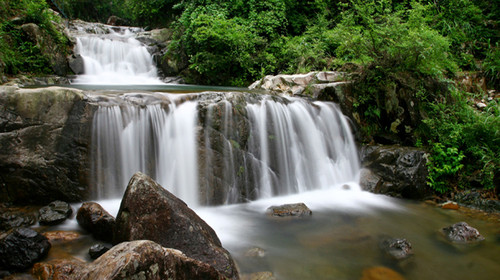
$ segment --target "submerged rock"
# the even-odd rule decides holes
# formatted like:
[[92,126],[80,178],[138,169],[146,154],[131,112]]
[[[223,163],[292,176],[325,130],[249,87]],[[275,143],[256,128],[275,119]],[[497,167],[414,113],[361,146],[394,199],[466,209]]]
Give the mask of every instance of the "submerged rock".
[[115,224],[115,218],[106,211],[102,206],[97,203],[93,202],[84,202],[77,212],[77,221],[80,226],[91,233],[96,239],[102,240],[107,242],[111,242],[113,237],[113,232]]
[[73,212],[71,207],[68,203],[61,201],[52,201],[49,205],[42,207],[39,211],[40,217],[38,222],[42,225],[56,225],[61,223],[65,221]]
[[404,280],[403,276],[397,272],[391,269],[384,267],[379,266],[381,267],[374,267],[368,268],[363,270],[361,280]]
[[413,252],[412,246],[406,239],[392,238],[388,238],[390,239],[385,239],[381,241],[380,246],[386,255],[393,259],[398,261],[406,259],[412,256]]
[[11,231],[4,239],[0,240],[0,266],[10,271],[22,271],[32,266],[36,262],[44,257],[48,252],[51,247],[51,245],[46,237],[31,229],[25,228],[19,228]]
[[80,238],[81,236],[78,232],[72,231],[48,231],[50,232],[45,232],[41,234],[46,237],[49,241],[72,241]]
[[295,204],[287,204],[279,206],[272,206],[270,207],[266,210],[266,214],[270,216],[277,216],[281,217],[290,216],[299,217],[304,216],[308,216],[312,215],[312,211],[303,203],[297,203]]
[[186,256],[205,263],[212,266],[226,278],[238,279],[238,273],[234,262],[228,251],[223,248],[214,230],[183,202],[158,184],[154,180],[142,173],[136,173],[129,182],[116,219],[116,225],[114,233],[114,244],[125,241],[149,239],[165,247],[181,250]]
[[470,226],[465,222],[460,222],[441,229],[441,233],[446,237],[449,242],[456,243],[467,244],[476,243],[484,240],[484,237],[480,234],[478,230]]
[[241,280],[276,280],[276,277],[272,274],[274,273],[267,271],[263,271],[265,272],[257,272],[249,274],[246,274],[242,275]]

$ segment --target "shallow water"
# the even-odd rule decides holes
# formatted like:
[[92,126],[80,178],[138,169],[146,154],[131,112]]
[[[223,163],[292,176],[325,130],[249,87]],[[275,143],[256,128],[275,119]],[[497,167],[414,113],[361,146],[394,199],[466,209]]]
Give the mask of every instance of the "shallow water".
[[[360,279],[364,269],[376,266],[385,266],[398,272],[408,279],[497,279],[500,274],[500,220],[499,216],[463,208],[459,210],[446,210],[430,204],[402,200],[355,190],[331,190],[310,192],[297,195],[267,199],[244,204],[196,209],[197,213],[214,228],[226,249],[232,254],[242,274],[264,271],[270,271],[279,279]],[[442,228],[463,220],[478,229],[485,238],[484,242],[471,246],[454,246],[444,241],[438,232]],[[379,241],[386,237],[406,238],[413,246],[414,256],[404,262],[398,263],[386,257],[379,248]],[[303,201],[313,212],[313,216],[293,219],[267,217],[264,212],[269,206]],[[87,256],[87,250],[94,241],[87,235],[83,234],[79,241],[64,245],[64,243],[56,244],[52,256],[70,254],[89,260]],[[120,200],[108,200],[99,202],[114,216],[119,207]],[[260,248],[265,253],[263,257],[247,256],[248,249]],[[65,230],[78,229],[77,223],[73,220],[58,228]]]

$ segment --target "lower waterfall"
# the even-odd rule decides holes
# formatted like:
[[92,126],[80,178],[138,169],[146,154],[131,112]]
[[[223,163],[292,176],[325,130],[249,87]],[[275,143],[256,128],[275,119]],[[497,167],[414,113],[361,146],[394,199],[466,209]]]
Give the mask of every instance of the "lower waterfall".
[[203,93],[191,95],[187,98],[171,98],[167,94],[147,104],[138,104],[129,98],[115,97],[119,101],[100,105],[94,116],[92,140],[93,146],[92,163],[94,196],[98,199],[116,198],[121,196],[131,176],[138,171],[146,173],[191,206],[229,204],[275,196],[299,193],[304,191],[340,187],[345,183],[357,182],[359,167],[357,152],[348,123],[335,104],[267,95],[253,95],[246,93]]

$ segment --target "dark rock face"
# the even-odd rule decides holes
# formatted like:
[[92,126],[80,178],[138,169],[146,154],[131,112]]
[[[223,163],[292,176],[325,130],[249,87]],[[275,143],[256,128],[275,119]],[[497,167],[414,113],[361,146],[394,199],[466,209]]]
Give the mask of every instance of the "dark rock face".
[[389,239],[385,239],[381,241],[380,245],[381,249],[385,252],[386,255],[393,259],[398,261],[406,259],[413,255],[413,251],[412,246],[406,239],[390,238]]
[[442,234],[451,242],[456,243],[466,243],[466,244],[479,242],[484,240],[484,237],[480,234],[478,230],[470,226],[464,222],[460,222],[453,225],[441,229]]
[[91,233],[96,238],[107,242],[111,242],[113,237],[113,232],[115,224],[115,218],[112,216],[97,203],[91,202],[84,202],[78,211],[76,219],[79,225],[83,228]]
[[61,223],[65,221],[73,212],[70,205],[68,203],[61,201],[53,201],[48,206],[42,207],[39,211],[40,217],[38,222],[42,225],[56,225]]
[[5,238],[0,241],[0,266],[10,271],[20,271],[28,268],[47,254],[51,246],[47,238],[31,229],[25,228],[19,228],[10,232]]
[[413,199],[421,199],[429,195],[432,191],[427,186],[426,182],[428,173],[427,168],[427,156],[425,152],[416,148],[396,146],[385,146],[369,145],[362,148],[362,165],[371,171],[361,175],[362,180],[360,183],[363,189],[376,193],[386,194],[392,196]]
[[54,87],[31,89],[21,89],[17,87],[0,87],[0,201],[37,204],[60,200],[71,202],[82,200],[86,193],[85,189],[88,185],[89,171],[90,128],[93,114],[95,107],[87,102],[87,98],[82,91],[74,89]]
[[163,246],[180,250],[189,257],[208,264],[216,269],[224,276],[231,279],[238,279],[238,274],[234,262],[229,253],[222,246],[214,230],[200,218],[182,201],[166,190],[149,177],[141,173],[137,173],[131,178],[121,204],[116,220],[114,239],[115,244],[125,241],[138,240],[151,240]]
[[297,203],[295,204],[287,204],[279,206],[272,206],[267,209],[266,214],[270,216],[276,216],[280,217],[293,216],[295,217],[308,216],[312,215],[312,211],[303,203]]
[[205,263],[187,257],[178,250],[165,248],[156,243],[146,240],[140,241],[124,242],[115,246],[92,263],[86,264],[76,261],[70,261],[60,260],[37,264],[33,270],[33,274],[40,279],[53,279],[78,280],[105,279],[109,280],[128,279],[159,280],[168,279],[184,280],[203,279],[210,280],[227,279],[211,266]]
[[18,207],[0,207],[0,232],[9,230],[13,228],[26,227],[33,225],[38,222],[38,212],[36,208],[30,207],[26,207],[22,208]]
[[102,244],[93,244],[89,249],[89,254],[92,259],[96,259],[108,251],[110,248],[107,247]]

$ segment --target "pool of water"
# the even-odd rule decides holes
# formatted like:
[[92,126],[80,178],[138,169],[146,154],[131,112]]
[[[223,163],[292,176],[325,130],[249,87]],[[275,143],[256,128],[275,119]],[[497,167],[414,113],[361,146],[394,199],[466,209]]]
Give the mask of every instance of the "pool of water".
[[[363,270],[371,267],[382,266],[389,268],[401,274],[406,279],[497,279],[500,274],[500,216],[464,208],[457,210],[446,210],[431,204],[401,200],[359,191],[323,190],[290,196],[267,199],[244,204],[196,209],[197,213],[214,228],[226,249],[232,254],[242,274],[266,271],[270,271],[279,279],[361,279]],[[463,220],[478,229],[485,238],[482,243],[470,246],[458,246],[449,244],[439,233],[440,229]],[[386,237],[405,238],[412,244],[414,256],[402,262],[397,262],[385,256],[379,246],[380,241]],[[270,206],[303,201],[313,212],[312,216],[300,218],[276,218],[266,216],[265,211]],[[87,252],[94,240],[83,232],[79,242],[55,244],[49,257],[53,258],[73,254],[88,261]],[[119,208],[119,200],[108,200],[99,202],[114,216]],[[57,229],[74,230],[79,228],[73,219]],[[248,253],[257,250],[260,256]]]

